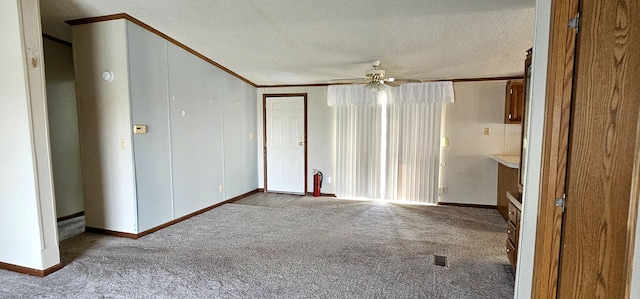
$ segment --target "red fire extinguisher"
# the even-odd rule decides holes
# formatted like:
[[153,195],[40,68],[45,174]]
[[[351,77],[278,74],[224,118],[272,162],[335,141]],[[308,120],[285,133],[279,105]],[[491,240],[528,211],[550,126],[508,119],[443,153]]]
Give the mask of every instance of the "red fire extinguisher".
[[322,186],[323,176],[322,172],[316,169],[314,169],[313,172],[314,179],[314,183],[313,196],[315,197],[319,197],[320,195],[320,191]]

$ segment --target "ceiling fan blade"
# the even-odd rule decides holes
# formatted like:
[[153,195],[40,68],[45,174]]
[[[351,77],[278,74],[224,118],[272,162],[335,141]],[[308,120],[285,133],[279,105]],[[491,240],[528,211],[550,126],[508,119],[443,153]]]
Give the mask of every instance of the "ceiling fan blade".
[[396,81],[385,81],[384,84],[394,87],[397,87],[401,85],[401,83]]
[[414,79],[398,78],[394,78],[393,82],[406,83],[418,83],[423,82],[422,80],[418,79]]

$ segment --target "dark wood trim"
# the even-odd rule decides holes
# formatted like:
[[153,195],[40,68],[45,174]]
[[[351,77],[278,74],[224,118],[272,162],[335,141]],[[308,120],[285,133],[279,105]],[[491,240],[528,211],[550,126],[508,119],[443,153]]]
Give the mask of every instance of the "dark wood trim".
[[306,194],[308,191],[308,141],[307,137],[308,131],[308,119],[307,114],[308,110],[307,99],[307,93],[304,93],[304,128],[304,193]]
[[307,194],[308,188],[308,167],[307,124],[307,105],[308,93],[286,93],[284,94],[263,94],[263,137],[263,171],[264,185],[262,189],[265,194],[268,190],[267,165],[267,118],[266,99],[269,97],[304,97],[304,166],[304,194]]
[[346,85],[357,84],[355,83],[349,83],[342,82],[338,83],[321,83],[301,84],[286,84],[266,85],[260,85],[256,87],[258,88],[265,88],[286,87],[319,87],[333,85]]
[[83,211],[79,212],[65,216],[59,217],[57,218],[57,222],[59,222],[70,219],[83,216],[86,214],[84,213],[86,212]]
[[493,81],[502,81],[519,80],[523,80],[525,76],[507,76],[503,77],[496,77],[474,78],[460,78],[456,79],[440,80],[426,80],[422,82],[432,82],[447,81],[451,81],[455,83],[458,82],[472,82]]
[[[331,193],[320,193],[320,196],[323,197],[330,197],[337,198],[337,196],[335,194]],[[307,192],[306,195],[309,196],[313,196],[313,192]]]
[[121,232],[110,230],[85,226],[85,232],[101,234],[108,235],[125,238],[136,239],[138,238],[138,235],[134,233],[129,233]]
[[494,205],[489,205],[469,204],[461,203],[445,202],[438,202],[437,205],[446,206],[466,207],[473,208],[492,209],[496,209],[498,208]]
[[[323,86],[336,85],[353,84],[351,83],[323,83],[301,84],[286,84],[264,85],[258,85],[203,55],[174,39],[141,21],[125,13],[121,13],[103,16],[64,21],[68,24],[72,26],[100,22],[121,19],[126,19],[146,29],[191,53],[196,56],[219,68],[241,80],[254,87],[259,88],[286,87],[302,87]],[[505,81],[517,79],[523,79],[523,76],[505,76],[503,77],[467,78],[445,79],[421,80],[421,82],[437,82],[444,81],[463,82],[486,81]]]
[[245,193],[229,199],[224,202],[226,204],[233,203],[237,201],[250,196],[254,194],[259,193],[259,191],[260,190],[256,189],[252,191],[250,191]]
[[263,101],[262,105],[263,115],[263,188],[262,188],[264,193],[267,193],[268,187],[267,189],[268,184],[267,169],[267,124],[266,101],[266,95],[263,94]]
[[569,134],[570,111],[573,89],[573,77],[576,35],[573,29],[567,27],[567,20],[574,17],[578,10],[578,0],[560,0],[552,2],[549,42],[548,64],[546,78],[545,105],[543,132],[542,165],[540,171],[540,191],[538,199],[536,234],[534,253],[533,280],[531,298],[557,298],[558,287],[561,234],[563,222],[562,209],[555,206],[555,198],[560,198],[565,191]]
[[137,234],[138,238],[152,233],[170,226],[185,220],[201,214],[209,211],[213,209],[221,206],[225,204],[232,203],[241,199],[257,193],[257,189],[252,191],[248,192],[232,198],[219,203],[197,211],[181,217],[166,223]]
[[[468,78],[446,79],[424,80],[420,82],[434,82],[451,81],[455,83],[458,82],[471,82],[494,81],[498,81],[521,80],[525,77],[521,76],[505,76],[503,77],[496,77],[474,78]],[[335,85],[344,85],[357,84],[355,83],[346,83],[343,82],[339,83],[325,83],[303,84],[290,84],[268,85],[261,85],[255,86],[258,88],[264,88],[287,87],[313,87]]]
[[52,36],[45,33],[43,33],[43,38],[53,41],[66,46],[71,47],[72,47],[72,43],[66,41]]
[[637,220],[639,212],[640,192],[640,122],[638,122],[638,126],[636,130],[636,137],[633,173],[632,177],[627,228],[627,237],[625,262],[626,266],[625,298],[631,298],[631,288],[633,275],[634,259],[634,254],[638,254],[635,248],[636,240]]
[[43,277],[63,268],[63,265],[60,263],[57,264],[44,270],[39,270],[25,267],[6,263],[0,262],[0,269],[3,269],[11,271],[38,277]]
[[205,208],[157,226],[137,234],[127,233],[108,230],[90,227],[85,227],[86,232],[98,233],[120,237],[133,239],[137,239],[170,226],[203,213],[207,212],[213,209],[221,206],[225,204],[229,204],[259,192],[256,188],[255,190],[242,194],[224,201]]
[[[626,259],[625,257],[626,270],[625,293],[625,298],[632,298],[631,287],[633,277],[633,269],[635,265],[635,255],[639,254],[640,250],[636,250],[637,239],[636,239],[639,210],[640,198],[640,120],[636,129],[636,139],[635,150],[632,179],[631,181],[629,206],[627,230]],[[634,28],[638,29],[638,22],[635,22]],[[638,4],[635,5],[637,11]],[[637,70],[635,76],[637,79]]]
[[113,20],[122,19],[126,19],[131,16],[129,16],[125,13],[120,13],[116,14],[108,15],[103,16],[95,17],[84,18],[72,20],[65,21],[68,25],[72,26],[93,23],[106,21]]
[[119,13],[121,14],[116,14],[98,17],[86,18],[66,21],[66,23],[72,26],[93,23],[114,20],[121,19],[125,19],[157,35],[192,54],[211,64],[212,65],[217,67],[235,77],[254,87],[258,87],[256,84],[214,61],[196,51],[182,43],[176,40],[154,28],[139,20],[125,13]]
[[[353,84],[351,83],[323,83],[301,84],[285,84],[263,85],[258,85],[203,55],[174,39],[141,21],[125,13],[120,13],[105,16],[85,18],[65,21],[68,24],[72,26],[121,19],[126,19],[146,29],[191,53],[198,57],[219,68],[241,80],[254,87],[259,88],[288,87],[306,87],[321,86],[338,85]],[[444,81],[463,82],[486,81],[505,81],[517,79],[523,79],[523,76],[504,76],[502,77],[458,78],[448,79],[421,80],[421,82],[437,82]]]

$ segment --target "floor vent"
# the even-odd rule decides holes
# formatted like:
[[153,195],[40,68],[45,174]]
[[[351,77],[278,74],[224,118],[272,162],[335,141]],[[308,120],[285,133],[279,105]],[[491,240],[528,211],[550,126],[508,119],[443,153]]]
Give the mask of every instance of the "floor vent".
[[447,267],[447,257],[445,256],[434,255],[434,264],[437,266]]

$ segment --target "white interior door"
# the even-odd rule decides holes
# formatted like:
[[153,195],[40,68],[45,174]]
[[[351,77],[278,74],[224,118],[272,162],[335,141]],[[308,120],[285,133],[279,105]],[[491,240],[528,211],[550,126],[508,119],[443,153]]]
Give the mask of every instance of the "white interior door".
[[293,96],[291,97],[266,97],[265,101],[266,107],[266,120],[267,178],[265,178],[267,190],[271,192],[298,193],[303,194],[305,191],[305,162],[304,97],[300,96]]

